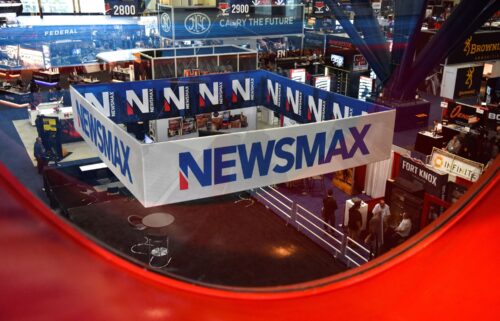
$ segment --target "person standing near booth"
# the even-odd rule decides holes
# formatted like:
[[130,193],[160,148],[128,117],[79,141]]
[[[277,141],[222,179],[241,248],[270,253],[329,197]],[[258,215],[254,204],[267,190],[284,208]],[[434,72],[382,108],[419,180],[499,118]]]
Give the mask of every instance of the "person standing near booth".
[[381,215],[382,220],[385,226],[384,227],[384,228],[388,225],[390,216],[391,215],[389,206],[386,204],[384,199],[383,198],[380,202],[375,205],[372,211],[373,214],[380,213]]
[[[338,207],[336,202],[334,198],[333,197],[333,191],[334,190],[330,189],[327,191],[327,195],[324,199],[323,197],[323,202],[322,215],[325,222],[326,223],[334,227],[335,227],[335,211],[336,211]],[[330,229],[325,223],[324,225],[326,233],[330,231]]]
[[35,158],[37,161],[37,165],[38,173],[40,174],[42,173],[44,168],[47,164],[47,159],[46,150],[43,144],[41,137],[37,137],[34,146],[34,154]]
[[358,241],[362,225],[362,216],[359,210],[359,209],[361,205],[361,201],[358,201],[354,203],[354,205],[349,209],[348,228],[349,236],[356,241]]

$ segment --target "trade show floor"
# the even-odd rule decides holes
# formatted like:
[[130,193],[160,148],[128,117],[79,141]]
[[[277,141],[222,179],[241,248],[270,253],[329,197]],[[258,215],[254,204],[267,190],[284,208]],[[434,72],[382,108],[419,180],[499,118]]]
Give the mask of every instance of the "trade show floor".
[[[36,166],[36,161],[33,154],[33,145],[37,136],[38,136],[37,132],[36,127],[32,126],[26,118],[21,120],[13,120],[13,124],[22,142],[25,147],[28,154],[34,166]],[[63,144],[63,147],[68,154],[68,156],[63,159],[60,163],[90,158],[97,157],[97,154],[93,152],[90,146],[86,142],[82,141],[67,143]]]
[[127,217],[132,214],[143,217],[151,213],[167,213],[173,216],[174,222],[164,229],[164,237],[168,237],[169,264],[161,270],[170,276],[191,282],[225,286],[256,287],[292,284],[314,280],[338,273],[346,269],[342,264],[336,263],[333,257],[302,234],[284,223],[281,219],[268,211],[265,206],[257,202],[241,201],[237,194],[151,208],[144,208],[138,201],[122,198],[88,205],[68,210],[70,220],[77,226],[103,243],[127,256],[131,256],[147,267],[150,259],[147,255],[132,254],[131,247],[135,244],[143,243],[150,232],[133,228],[127,221]]

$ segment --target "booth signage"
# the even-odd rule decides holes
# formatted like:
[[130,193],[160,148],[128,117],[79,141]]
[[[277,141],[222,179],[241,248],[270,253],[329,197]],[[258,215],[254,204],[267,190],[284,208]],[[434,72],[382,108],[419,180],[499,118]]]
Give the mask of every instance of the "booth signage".
[[464,124],[474,123],[479,121],[477,111],[477,107],[465,105],[463,104],[459,104],[455,102],[448,102],[447,111],[449,121],[453,123]]
[[[179,80],[174,85],[166,80],[71,87],[71,94],[75,128],[111,170],[139,201],[147,207],[225,194],[354,167],[386,159],[390,154],[395,117],[395,111],[298,83],[275,74],[263,71],[224,74]],[[105,115],[106,110],[104,101],[96,98],[98,104],[89,100],[90,94],[113,101],[115,115],[125,115],[140,108],[145,114],[135,114],[136,119],[155,109],[159,96],[170,104],[170,109],[184,112],[196,110],[206,113],[211,106],[220,103],[220,94],[227,92],[219,86],[228,86],[231,100],[237,107],[240,100],[257,108],[262,100],[266,101],[263,106],[301,120],[319,121],[328,115],[337,119],[319,123],[256,131],[241,132],[200,138],[170,141],[159,144],[141,144]],[[288,106],[302,113],[286,112],[286,101],[291,101],[298,106]],[[206,105],[201,106],[198,99],[191,98],[201,93]],[[131,109],[122,104],[128,99]],[[368,112],[376,113],[358,117],[354,117]],[[108,91],[101,94],[97,89]],[[160,104],[162,112],[165,106]]]
[[122,123],[183,116],[193,116],[203,113],[259,106],[264,106],[276,112],[284,115],[300,123],[304,123],[343,118],[366,114],[385,109],[382,107],[299,83],[290,79],[265,71],[253,71],[184,78],[178,78],[174,81],[170,80],[160,80],[75,86],[84,97],[102,113],[117,123]]
[[143,178],[141,165],[142,161],[141,144],[122,129],[97,109],[78,92],[74,87],[70,88],[74,120],[74,125],[76,130],[107,165],[108,167],[116,176],[133,194],[139,201],[144,202],[143,189]]
[[[199,8],[195,11],[191,8],[175,8],[159,5],[159,28],[161,36],[169,39],[176,40],[211,39],[233,37],[237,35],[241,37],[272,36],[277,36],[297,34],[303,34],[303,5],[269,5],[265,6],[253,5],[247,5],[248,7],[228,13],[224,4],[223,9],[217,8]],[[172,28],[164,27],[171,24]],[[168,18],[164,15],[164,13],[168,13]],[[225,14],[220,14],[222,10]]]
[[107,14],[114,16],[134,16],[141,15],[144,10],[145,5],[144,0],[105,0],[106,15]]
[[481,87],[482,77],[484,66],[472,66],[465,68],[461,68],[457,70],[457,74],[455,86],[455,90],[453,96],[455,98],[460,98],[477,96]]
[[411,181],[417,181],[423,184],[424,188],[426,192],[440,197],[443,195],[443,189],[446,185],[448,180],[448,174],[442,174],[438,173],[422,164],[415,161],[410,158],[404,157],[400,157],[399,174],[400,176],[407,179]]
[[487,126],[492,129],[495,130],[500,124],[500,109],[496,108],[498,109],[492,110],[487,112]]
[[460,157],[456,155],[440,149],[434,148],[431,157],[431,166],[441,171],[444,171],[452,175],[458,176],[465,179],[473,182],[477,181],[482,173],[483,169],[483,164],[479,163]]
[[458,48],[449,55],[447,59],[447,64],[456,64],[500,59],[500,31],[486,31],[484,32],[478,32],[467,38],[462,45],[458,46]]
[[144,159],[144,172],[146,184],[146,206],[152,206],[226,194],[303,178],[362,165],[387,159],[390,155],[395,115],[394,110],[360,117],[299,126],[238,133],[227,135],[204,137],[199,139],[174,141],[162,144],[149,144],[143,146],[148,157]]

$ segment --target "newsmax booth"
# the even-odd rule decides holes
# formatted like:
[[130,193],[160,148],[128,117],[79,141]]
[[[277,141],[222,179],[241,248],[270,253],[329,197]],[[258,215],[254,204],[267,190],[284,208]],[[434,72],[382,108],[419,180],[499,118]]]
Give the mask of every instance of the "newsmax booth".
[[[252,71],[163,80],[76,86],[71,88],[72,105],[75,117],[75,128],[109,168],[137,199],[146,207],[178,202],[226,194],[336,171],[388,159],[391,151],[395,112],[384,107],[360,101],[299,83],[266,71]],[[292,119],[301,125],[272,129],[229,132],[223,135],[213,135],[216,129],[205,127],[204,114],[223,115],[217,122],[228,123],[245,120],[240,111],[258,108],[266,108]],[[175,120],[172,127],[168,126],[168,138],[162,142],[145,143],[128,134],[122,125],[130,122],[155,121],[162,119]],[[194,126],[202,126],[205,137],[196,137],[202,132]],[[182,131],[185,127],[190,134],[183,139]],[[240,119],[229,118],[228,111]],[[255,117],[250,111],[246,114]]]

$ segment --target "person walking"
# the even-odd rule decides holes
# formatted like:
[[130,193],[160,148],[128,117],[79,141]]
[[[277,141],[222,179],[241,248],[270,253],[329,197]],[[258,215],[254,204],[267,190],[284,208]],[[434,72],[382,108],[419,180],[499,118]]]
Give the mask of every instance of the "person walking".
[[336,211],[338,207],[336,202],[333,196],[333,191],[334,190],[330,189],[327,192],[327,196],[323,198],[322,216],[324,221],[325,221],[324,227],[326,231],[326,232],[330,232],[330,227],[326,224],[328,224],[333,227],[335,227],[335,211]]

